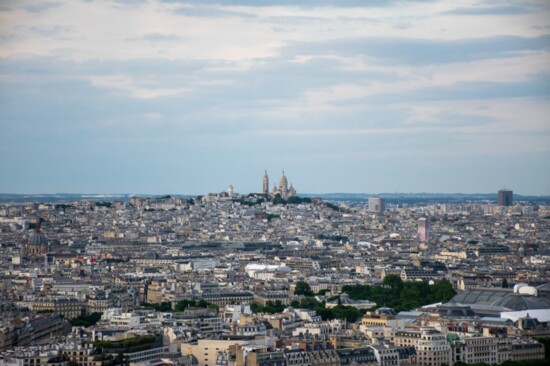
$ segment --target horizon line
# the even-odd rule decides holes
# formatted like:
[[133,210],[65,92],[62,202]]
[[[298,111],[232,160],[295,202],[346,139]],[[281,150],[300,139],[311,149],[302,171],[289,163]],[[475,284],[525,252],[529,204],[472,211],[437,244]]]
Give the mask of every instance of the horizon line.
[[[227,191],[223,190],[218,192],[212,192],[196,194],[194,193],[130,193],[126,192],[122,193],[94,193],[72,192],[39,193],[10,193],[0,192],[0,195],[29,196],[42,196],[65,195],[96,196],[163,196],[167,195],[184,196],[204,196],[210,194],[218,194]],[[371,196],[384,195],[416,195],[421,194],[444,195],[498,195],[498,192],[476,192],[472,193],[458,192],[430,192],[426,191],[418,192],[379,192],[375,193],[361,192],[332,192],[314,193],[304,192],[296,196],[305,195],[367,195]],[[518,193],[512,190],[514,195],[526,197],[550,197],[550,194],[524,194]],[[239,193],[235,193],[239,195],[257,194],[261,195],[264,193],[258,192]]]

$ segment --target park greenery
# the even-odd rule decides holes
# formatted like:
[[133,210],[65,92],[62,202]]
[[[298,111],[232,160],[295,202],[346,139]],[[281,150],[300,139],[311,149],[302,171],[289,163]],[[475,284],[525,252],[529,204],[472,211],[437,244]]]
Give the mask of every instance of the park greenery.
[[[350,322],[355,322],[364,315],[365,311],[356,309],[356,308],[339,305],[331,309],[325,308],[325,302],[319,302],[313,297],[304,297],[299,301],[295,300],[291,302],[290,307],[315,310],[320,317],[324,320],[340,319],[344,319]],[[256,313],[261,312],[274,314],[282,312],[287,307],[279,300],[274,301],[276,302],[267,301],[265,306],[254,304],[251,305],[251,310]]]
[[214,304],[209,303],[204,300],[198,300],[200,301],[192,300],[180,300],[173,309],[170,302],[154,303],[142,303],[141,306],[148,308],[152,308],[160,312],[183,312],[187,308],[191,307],[208,308],[216,308],[218,307]]
[[444,279],[436,281],[432,286],[425,282],[405,282],[397,275],[387,275],[383,281],[383,286],[355,285],[343,286],[342,291],[348,294],[351,299],[356,300],[369,300],[375,302],[378,307],[390,307],[397,311],[407,311],[428,304],[440,302],[445,302],[452,298],[456,293],[448,280]]
[[267,301],[265,306],[262,306],[254,303],[250,306],[252,311],[255,313],[271,313],[269,314],[279,313],[283,311],[286,307],[280,300],[276,300],[275,302],[271,301]]
[[[369,300],[375,302],[378,307],[390,307],[397,311],[407,311],[427,304],[447,301],[456,294],[450,282],[444,279],[436,282],[432,285],[425,282],[404,282],[398,275],[389,275],[384,278],[383,286],[357,285],[344,286],[342,292],[346,293],[354,300]],[[291,306],[297,308],[304,308],[314,310],[325,320],[338,319],[345,319],[350,322],[354,322],[363,316],[366,310],[360,310],[353,307],[340,304],[330,309],[325,308],[325,302],[320,302],[315,298],[310,286],[305,282],[301,281],[296,283],[294,294],[304,296],[299,300],[291,301]],[[255,308],[258,311],[275,312],[281,307],[277,303]],[[333,296],[329,301],[338,298]],[[322,296],[327,292],[323,291]]]
[[163,302],[161,303],[143,303],[141,304],[142,306],[148,308],[152,308],[156,310],[154,311],[165,312],[169,312],[173,311],[172,307],[170,302]]
[[70,319],[69,322],[72,326],[76,326],[89,327],[96,324],[101,318],[102,314],[103,313],[97,312],[93,312],[92,314],[80,316],[76,318]]
[[295,308],[299,308],[306,309],[315,310],[318,315],[324,320],[340,319],[344,319],[349,322],[354,322],[361,318],[365,314],[366,310],[359,310],[353,307],[347,306],[338,305],[330,309],[325,307],[326,303],[324,301],[320,302],[313,297],[303,297],[300,301],[296,300],[292,301],[290,305]]
[[232,199],[232,202],[240,203],[241,205],[248,206],[252,206],[259,205],[265,202],[271,201],[273,204],[277,205],[298,204],[307,203],[311,203],[311,198],[295,196],[285,199],[279,194],[277,194],[270,199],[262,194],[258,194],[254,193],[247,196]]
[[119,352],[125,352],[127,353],[140,351],[145,350],[151,348],[154,343],[158,340],[154,335],[143,335],[119,341],[108,341],[102,340],[94,342],[94,347],[99,348],[110,350],[115,350]]
[[309,284],[303,281],[300,281],[296,283],[294,293],[296,295],[311,296],[315,295],[311,289]]

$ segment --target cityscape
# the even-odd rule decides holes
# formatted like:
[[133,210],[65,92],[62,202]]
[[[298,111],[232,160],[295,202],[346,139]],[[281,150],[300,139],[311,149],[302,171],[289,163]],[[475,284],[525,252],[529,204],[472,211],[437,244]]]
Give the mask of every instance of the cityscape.
[[189,365],[212,366],[267,365],[448,365],[547,362],[550,340],[550,197],[541,197],[536,201],[515,201],[512,189],[500,189],[492,200],[469,200],[447,203],[401,203],[374,196],[364,200],[344,201],[300,196],[283,171],[271,190],[267,170],[258,180],[258,193],[238,194],[231,184],[226,191],[193,197],[154,197],[136,196],[125,199],[1,203],[0,208],[1,294],[0,364],[8,366],[40,364],[79,365]]
[[0,2],[0,366],[550,366],[550,1],[541,0],[7,0]]

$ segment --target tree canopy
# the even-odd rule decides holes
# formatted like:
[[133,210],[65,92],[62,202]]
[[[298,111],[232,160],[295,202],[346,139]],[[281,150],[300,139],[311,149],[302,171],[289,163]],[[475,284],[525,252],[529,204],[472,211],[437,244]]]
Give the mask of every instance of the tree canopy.
[[389,275],[384,278],[384,286],[352,285],[343,287],[342,291],[347,293],[351,299],[358,300],[369,300],[375,302],[378,307],[385,306],[393,308],[397,311],[407,311],[417,307],[433,303],[447,301],[456,294],[450,282],[445,279],[439,280],[435,284],[431,285],[425,282],[403,282],[399,276]]
[[102,314],[101,312],[95,312],[89,315],[81,316],[80,316],[76,318],[70,319],[69,322],[72,326],[78,326],[89,327],[96,324],[101,318]]
[[303,281],[300,281],[296,283],[296,285],[294,293],[296,295],[313,296],[314,294],[309,284]]

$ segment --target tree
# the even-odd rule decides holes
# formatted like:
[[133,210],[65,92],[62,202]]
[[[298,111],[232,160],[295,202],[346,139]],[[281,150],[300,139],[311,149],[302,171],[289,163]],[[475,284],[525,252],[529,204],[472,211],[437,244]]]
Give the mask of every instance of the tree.
[[329,293],[329,290],[327,289],[322,289],[316,294],[320,296],[325,296],[328,291]]
[[308,283],[301,281],[300,281],[296,283],[295,291],[294,294],[296,295],[313,296],[314,294],[311,289]]
[[178,302],[175,307],[175,311],[180,312],[184,311],[186,308],[191,307],[196,307],[197,305],[195,300],[182,300]]
[[99,312],[95,312],[89,315],[83,316],[76,317],[78,318],[69,319],[69,323],[73,326],[79,326],[88,327],[94,325],[100,320],[103,313]]
[[287,204],[286,200],[283,199],[280,194],[276,194],[272,201],[272,203],[276,205],[278,204],[285,205]]
[[409,308],[413,308],[421,306],[420,299],[421,294],[419,286],[414,283],[408,282],[410,283],[405,283],[403,288],[400,293],[401,307],[408,309]]
[[208,307],[208,302],[207,302],[203,299],[201,299],[198,304],[197,306],[199,307],[206,308]]
[[162,302],[157,310],[163,312],[167,312],[172,311],[171,303],[169,302]]
[[401,291],[403,287],[403,281],[400,276],[393,274],[391,274],[384,277],[383,284],[393,290],[397,292]]
[[311,309],[309,310],[314,310],[318,307],[319,307],[321,303],[318,302],[315,298],[311,297],[304,297],[300,302],[300,308]]
[[431,286],[432,294],[432,298],[433,302],[444,302],[450,300],[456,293],[453,288],[452,284],[447,279],[443,279],[438,281],[433,285]]

